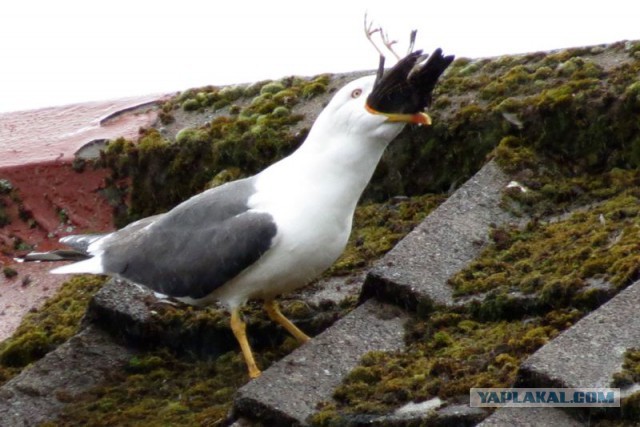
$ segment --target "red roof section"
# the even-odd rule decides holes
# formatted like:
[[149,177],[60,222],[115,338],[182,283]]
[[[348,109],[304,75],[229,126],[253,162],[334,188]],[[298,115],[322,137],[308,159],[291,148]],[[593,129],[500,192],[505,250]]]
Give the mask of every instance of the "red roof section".
[[156,119],[156,112],[151,108],[144,110],[144,105],[150,106],[164,97],[155,95],[99,102],[94,102],[18,112],[0,113],[0,169],[10,166],[24,166],[25,164],[58,160],[72,160],[75,152],[88,142],[98,139],[111,139],[121,136],[131,138],[136,136],[139,128],[150,124]]
[[[38,251],[45,251],[59,246],[57,241],[60,236],[72,233],[108,231],[113,228],[111,207],[101,193],[108,171],[87,167],[82,173],[73,169],[72,162],[77,151],[93,141],[123,137],[136,139],[140,127],[149,127],[157,119],[157,108],[153,107],[167,96],[157,95],[98,102],[93,102],[18,112],[0,113],[0,179],[8,179],[20,200],[5,195],[0,197],[0,205],[9,215],[11,222],[0,229],[0,341],[10,336],[28,311],[38,307],[55,292],[67,277],[48,274],[53,265],[46,263],[19,263],[13,258],[28,251],[24,246],[17,248],[20,242],[26,243]],[[17,277],[7,278],[3,273],[3,267],[10,267],[18,272]],[[29,220],[20,219],[20,214],[30,216]]]

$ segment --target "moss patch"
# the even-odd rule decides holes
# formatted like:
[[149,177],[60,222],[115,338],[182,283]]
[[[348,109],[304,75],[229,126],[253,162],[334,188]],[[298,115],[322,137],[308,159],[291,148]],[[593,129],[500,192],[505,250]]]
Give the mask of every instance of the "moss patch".
[[622,388],[630,386],[634,384],[640,384],[640,348],[633,348],[626,351],[624,355],[624,359],[621,372],[615,374],[612,384],[613,387],[620,387]]
[[[165,349],[159,349],[131,359],[126,367],[119,372],[115,372],[108,382],[84,395],[67,407],[59,419],[44,426],[99,426],[132,425],[211,426],[224,425],[236,390],[248,381],[244,361],[238,352],[232,351],[212,360],[206,361],[178,356]],[[281,347],[256,353],[258,363],[265,367],[297,346],[293,339]]]
[[7,267],[3,267],[2,272],[5,278],[10,279],[16,277],[18,274],[17,270],[13,269],[15,268]]
[[[141,425],[211,426],[224,425],[237,389],[249,380],[245,363],[229,328],[228,314],[221,310],[159,304],[155,309],[156,318],[152,326],[163,335],[155,340],[153,331],[145,331],[145,337],[138,338],[136,344],[143,348],[139,356],[132,358],[124,369],[110,374],[106,382],[74,399],[73,405],[68,405],[59,419],[46,425],[80,426]],[[257,303],[249,303],[242,312],[248,325],[247,331],[259,368],[264,369],[300,345],[278,326],[274,325]],[[327,325],[328,318],[342,316],[355,305],[355,301],[347,301],[339,306],[327,305],[312,307],[300,300],[286,300],[281,302],[282,312],[304,330],[314,335]],[[216,343],[207,342],[206,336],[216,338]],[[226,348],[222,353],[211,350]]]
[[[493,245],[461,272],[453,276],[450,281],[456,296],[487,293],[506,294],[517,292],[535,296],[541,305],[559,307],[584,303],[589,304],[598,291],[606,293],[606,288],[594,288],[588,283],[609,282],[616,289],[622,289],[640,277],[640,242],[637,237],[640,226],[640,187],[633,187],[587,211],[575,213],[565,220],[549,223],[533,220],[523,230],[515,227],[492,230]],[[629,171],[628,174],[638,178],[638,171]],[[606,296],[601,295],[600,302]]]
[[9,203],[7,199],[10,194],[13,193],[13,186],[9,180],[4,179],[0,178],[0,228],[5,226],[11,223],[11,219],[7,210]]
[[365,203],[357,207],[354,217],[353,230],[346,249],[343,254],[325,275],[332,275],[349,274],[359,269],[364,269],[391,249],[402,238],[424,219],[427,215],[446,198],[442,195],[430,194],[408,198],[401,198],[382,203]]
[[331,426],[344,425],[355,414],[385,414],[410,401],[425,401],[437,396],[443,399],[449,399],[467,395],[471,387],[508,387],[514,382],[519,365],[523,359],[558,334],[558,330],[567,327],[580,317],[580,312],[552,311],[543,316],[530,318],[525,322],[492,321],[488,322],[479,321],[465,313],[454,313],[446,310],[433,312],[428,319],[414,319],[407,328],[407,349],[401,352],[371,352],[364,356],[359,366],[352,371],[334,393],[335,404],[327,404],[313,419],[314,425]]
[[[624,359],[621,371],[614,374],[611,386],[621,388],[623,393],[625,388],[640,385],[640,348],[631,348],[626,351],[624,355]],[[614,425],[634,425],[640,417],[640,392],[636,392],[621,400],[621,412],[622,420],[621,424]],[[599,427],[603,427],[613,425],[609,420],[595,420],[594,426]]]
[[104,283],[104,278],[93,276],[77,276],[62,285],[61,289],[51,298],[38,311],[27,314],[21,324],[12,337],[0,343],[0,384],[5,382],[20,371],[24,367],[42,357],[72,336],[78,331],[81,319],[85,312],[90,299]]
[[[301,120],[303,116],[290,112],[302,97],[309,98],[325,92],[330,80],[327,75],[310,80],[291,77],[277,82],[264,82],[244,87],[239,86],[220,89],[212,86],[188,91],[167,102],[162,108],[162,122],[172,123],[171,112],[180,109],[190,112],[209,111],[214,117],[203,126],[180,130],[174,139],[156,129],[143,129],[137,143],[121,139],[113,140],[101,155],[101,165],[112,169],[112,175],[108,182],[108,192],[113,196],[116,207],[116,224],[121,226],[136,219],[166,211],[192,195],[201,191],[213,181],[214,185],[221,183],[219,176],[231,169],[235,170],[234,179],[254,174],[293,151],[306,136],[306,132],[293,132],[291,127]],[[125,178],[131,179],[130,186]]]

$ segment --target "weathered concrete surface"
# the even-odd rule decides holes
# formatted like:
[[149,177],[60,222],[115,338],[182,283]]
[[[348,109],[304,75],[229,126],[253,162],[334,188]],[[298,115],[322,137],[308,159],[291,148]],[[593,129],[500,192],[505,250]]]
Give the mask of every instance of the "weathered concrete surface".
[[351,297],[357,297],[360,293],[364,280],[366,276],[366,272],[358,272],[351,275],[325,278],[309,286],[303,288],[285,297],[290,298],[298,298],[303,300],[310,304],[319,305],[329,302],[339,304]]
[[74,401],[75,397],[101,382],[107,375],[127,362],[135,353],[130,349],[114,344],[107,334],[93,327],[89,327],[3,385],[0,389],[0,424],[4,427],[35,426],[45,421],[55,419],[66,404]]
[[516,385],[522,387],[609,387],[613,378],[613,374],[621,370],[623,359],[623,355],[628,348],[637,347],[640,342],[640,316],[638,316],[638,301],[640,301],[640,281],[637,281],[601,307],[584,318],[533,354],[521,365]]
[[[155,301],[154,293],[147,288],[136,285],[124,280],[116,279],[110,279],[96,294],[91,301],[87,313],[87,317],[108,328],[109,324],[117,324],[121,334],[130,335],[136,335],[133,331],[145,327],[144,325],[152,321],[152,313],[148,306],[150,301]],[[122,330],[121,327],[128,327],[132,330]]]
[[395,307],[371,300],[365,303],[337,322],[330,328],[273,365],[257,379],[250,382],[238,391],[234,408],[237,415],[259,420],[268,425],[305,425],[309,416],[315,412],[319,403],[330,399],[335,387],[340,384],[345,375],[353,369],[365,353],[375,350],[388,351],[399,349],[404,346],[404,325],[408,317],[404,312]]
[[589,425],[578,421],[559,408],[500,408],[489,417],[479,424],[478,427],[511,427],[515,426],[522,427],[580,427]]
[[463,268],[478,255],[487,241],[489,228],[493,225],[499,225],[515,219],[500,207],[503,190],[510,180],[492,160],[484,166],[477,174],[462,186],[376,264],[367,277],[363,289],[363,299],[373,295],[385,301],[390,301],[412,308],[422,301],[427,301],[440,305],[450,305],[454,303],[451,289],[447,283],[448,279]]

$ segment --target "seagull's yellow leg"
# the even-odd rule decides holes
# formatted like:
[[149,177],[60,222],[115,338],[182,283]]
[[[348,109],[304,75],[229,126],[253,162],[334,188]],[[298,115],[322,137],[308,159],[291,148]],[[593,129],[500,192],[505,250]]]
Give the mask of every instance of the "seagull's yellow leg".
[[275,322],[282,326],[301,343],[304,343],[310,340],[310,337],[303,332],[299,329],[288,319],[281,313],[278,305],[275,300],[264,301],[264,307],[269,317]]
[[231,312],[231,328],[236,338],[239,343],[248,369],[249,377],[252,378],[256,378],[260,376],[261,372],[255,362],[246,334],[246,325],[241,318],[239,308],[234,308]]

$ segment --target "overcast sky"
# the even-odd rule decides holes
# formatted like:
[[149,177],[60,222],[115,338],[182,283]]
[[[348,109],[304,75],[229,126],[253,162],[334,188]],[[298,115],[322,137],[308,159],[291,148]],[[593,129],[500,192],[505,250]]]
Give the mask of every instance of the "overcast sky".
[[197,86],[247,82],[290,75],[313,75],[321,73],[373,69],[377,64],[377,54],[364,38],[363,17],[366,10],[372,20],[385,27],[390,37],[399,40],[399,50],[406,49],[410,29],[418,29],[417,47],[430,51],[438,46],[455,56],[480,57],[640,39],[640,4],[635,0],[582,1],[542,0],[523,2],[496,0],[471,1],[439,0],[404,1],[400,0],[369,1],[361,0],[321,1],[175,0],[137,1],[112,0],[98,2],[21,0],[4,2],[0,11],[0,111],[13,111],[94,100],[100,100],[178,91]]

